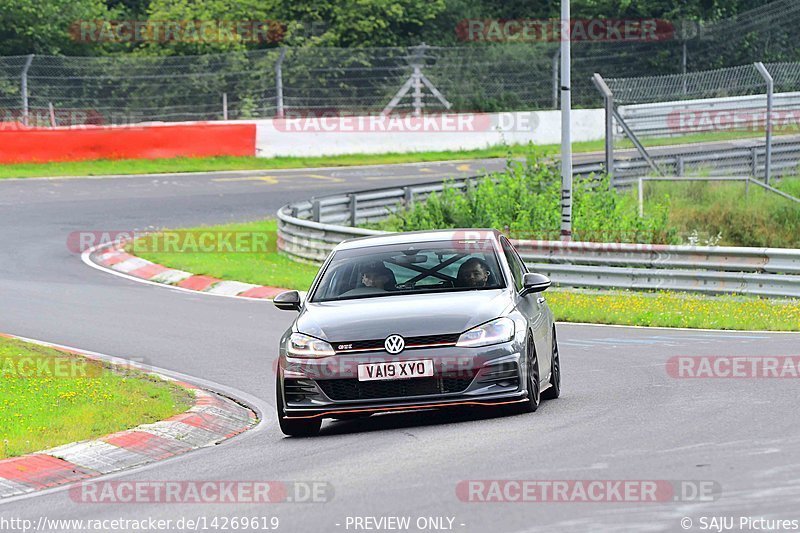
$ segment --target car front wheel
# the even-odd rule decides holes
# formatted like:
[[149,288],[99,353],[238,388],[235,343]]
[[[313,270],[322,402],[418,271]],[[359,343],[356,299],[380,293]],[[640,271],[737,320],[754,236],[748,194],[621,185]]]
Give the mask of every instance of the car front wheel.
[[523,403],[524,411],[530,413],[535,412],[538,408],[541,400],[541,396],[539,380],[540,379],[538,362],[532,337],[528,339],[527,352],[527,383],[528,397],[526,403]]
[[558,349],[558,345],[556,337],[556,332],[554,327],[552,338],[552,360],[550,382],[550,387],[542,393],[542,399],[557,399],[560,395],[561,376],[560,363],[560,359]]

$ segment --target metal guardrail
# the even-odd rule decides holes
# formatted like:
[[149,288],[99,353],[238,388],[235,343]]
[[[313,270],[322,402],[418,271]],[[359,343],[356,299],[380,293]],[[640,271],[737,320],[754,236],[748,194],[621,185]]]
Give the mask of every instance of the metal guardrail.
[[[737,126],[741,128],[756,125],[758,117],[763,124],[766,120],[766,94],[717,98],[707,98],[638,104],[619,105],[619,113],[640,138],[649,137],[659,137],[682,136],[688,133],[720,132],[720,124],[713,119],[726,121],[731,130],[736,125],[735,120],[742,121],[749,117],[753,123]],[[774,93],[774,113],[793,111],[800,107],[800,92]],[[706,122],[696,121],[700,124],[688,126],[681,123],[681,117],[705,116]]]
[[[650,154],[656,165],[667,175],[680,176],[737,176],[765,177],[766,148],[762,140],[747,139],[735,142],[735,147],[701,151],[702,145],[684,145],[676,147],[667,154],[659,153],[653,150]],[[779,137],[773,139],[771,168],[773,177],[800,173],[800,139],[795,136],[783,139]],[[618,186],[633,185],[639,177],[649,176],[653,174],[649,165],[643,158],[622,159],[619,155],[615,162],[614,184]],[[598,162],[594,167],[600,167]]]
[[[800,249],[681,246],[662,245],[516,240],[516,244],[524,261],[531,269],[548,275],[559,286],[673,290],[716,294],[727,293],[740,293],[773,297],[800,297]],[[321,264],[333,248],[343,240],[386,233],[381,231],[351,226],[382,220],[398,209],[424,199],[432,192],[442,190],[445,184],[438,182],[372,190],[317,198],[287,205],[278,210],[278,246],[282,252],[298,260]],[[448,186],[465,188],[477,177],[450,181]]]

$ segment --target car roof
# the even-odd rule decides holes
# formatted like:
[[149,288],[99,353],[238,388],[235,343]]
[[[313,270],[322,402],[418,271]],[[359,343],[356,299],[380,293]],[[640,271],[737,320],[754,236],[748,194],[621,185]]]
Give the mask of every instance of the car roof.
[[463,240],[497,240],[501,232],[494,229],[465,228],[463,229],[431,230],[386,234],[356,238],[344,241],[335,247],[335,250],[351,249],[394,244],[409,244],[427,242],[449,241],[454,239]]

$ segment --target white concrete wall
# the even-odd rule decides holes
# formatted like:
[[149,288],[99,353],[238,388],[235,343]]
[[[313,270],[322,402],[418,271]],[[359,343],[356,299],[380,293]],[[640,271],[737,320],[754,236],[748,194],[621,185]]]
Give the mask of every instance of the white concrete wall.
[[[256,155],[260,157],[291,156],[313,156],[370,153],[409,152],[435,150],[479,149],[502,144],[524,144],[530,142],[538,145],[559,144],[561,131],[560,111],[548,111],[439,115],[422,118],[404,117],[305,117],[256,121]],[[578,109],[572,111],[572,133],[574,142],[604,139],[604,111],[600,109]]]

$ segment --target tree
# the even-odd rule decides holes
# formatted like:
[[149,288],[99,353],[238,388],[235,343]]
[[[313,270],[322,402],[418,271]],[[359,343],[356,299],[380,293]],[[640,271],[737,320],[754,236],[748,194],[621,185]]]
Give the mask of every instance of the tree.
[[97,42],[82,42],[72,30],[76,22],[107,19],[115,14],[102,0],[2,0],[3,6],[0,10],[0,55],[55,54],[81,55],[97,51],[102,48]]

